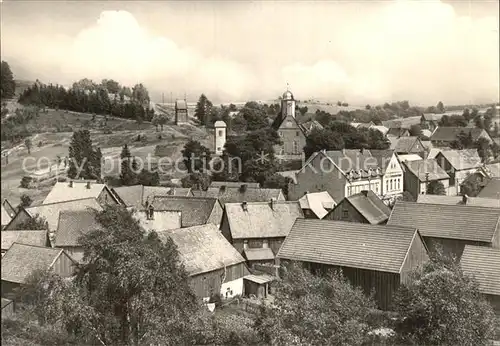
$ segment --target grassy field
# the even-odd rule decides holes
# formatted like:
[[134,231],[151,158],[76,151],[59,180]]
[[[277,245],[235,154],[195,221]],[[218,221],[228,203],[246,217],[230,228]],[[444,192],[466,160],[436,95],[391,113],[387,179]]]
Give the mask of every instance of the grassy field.
[[[57,156],[64,157],[68,155],[68,149],[73,131],[86,128],[90,131],[93,144],[101,148],[105,163],[103,169],[109,175],[117,174],[119,155],[124,144],[128,145],[132,154],[144,160],[149,156],[154,160],[159,159],[155,154],[156,145],[160,145],[168,148],[169,158],[173,161],[181,157],[181,151],[186,142],[192,139],[198,140],[211,149],[213,145],[207,131],[190,125],[165,125],[162,132],[157,132],[155,127],[148,123],[138,124],[134,121],[117,118],[108,118],[108,126],[112,133],[105,133],[103,129],[99,127],[99,122],[105,119],[101,116],[96,116],[93,122],[91,114],[76,113],[57,110],[49,110],[45,113],[42,113],[34,120],[28,124],[29,129],[39,129],[31,138],[33,146],[29,155],[23,142],[12,147],[7,143],[2,143],[2,147],[10,147],[8,163],[2,157],[1,170],[1,192],[2,198],[8,198],[13,204],[17,204],[21,195],[25,193],[31,196],[34,200],[42,200],[51,188],[49,187],[38,189],[24,189],[19,187],[21,178],[28,172],[45,168],[57,161]],[[183,174],[173,172],[173,177],[181,178]],[[142,141],[137,141],[138,134],[142,137]]]

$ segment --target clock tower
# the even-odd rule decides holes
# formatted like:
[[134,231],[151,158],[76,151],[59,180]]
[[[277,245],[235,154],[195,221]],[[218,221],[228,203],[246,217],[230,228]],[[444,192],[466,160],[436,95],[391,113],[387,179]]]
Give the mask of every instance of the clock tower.
[[287,116],[291,116],[295,118],[295,101],[292,93],[288,90],[283,94],[281,104],[281,119],[285,119]]

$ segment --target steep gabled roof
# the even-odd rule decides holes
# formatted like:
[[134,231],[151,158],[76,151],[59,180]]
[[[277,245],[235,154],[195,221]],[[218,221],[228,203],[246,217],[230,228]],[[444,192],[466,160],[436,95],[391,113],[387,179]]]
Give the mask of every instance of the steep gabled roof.
[[56,232],[55,243],[55,247],[71,247],[80,245],[79,240],[80,237],[94,230],[101,229],[102,227],[96,219],[95,211],[91,210],[79,210],[77,211],[61,211],[59,214],[58,228]]
[[476,128],[475,127],[471,128],[467,127],[438,127],[433,134],[431,138],[432,141],[441,141],[450,142],[455,141],[460,133],[463,132],[468,135],[471,134],[474,141],[478,139],[480,135],[481,135],[487,132],[482,129]]
[[1,231],[1,251],[7,251],[11,247],[13,243],[18,243],[28,245],[40,246],[45,247],[50,245],[48,234],[47,230],[12,230],[8,231]]
[[402,162],[409,172],[410,172],[416,177],[418,178],[420,182],[425,182],[427,178],[426,173],[428,173],[428,180],[430,181],[446,179],[450,178],[448,174],[440,167],[435,159],[427,159],[423,160],[415,161],[410,161]]
[[307,193],[299,199],[299,203],[302,209],[310,209],[320,220],[328,214],[328,210],[332,209],[336,204],[334,200],[331,196],[326,190],[321,192]]
[[345,198],[345,200],[349,203],[371,224],[380,224],[388,220],[391,210],[373,191],[369,190],[370,191],[363,191]]
[[227,218],[232,238],[235,239],[260,238],[286,237],[295,219],[303,217],[303,213],[301,208],[299,202],[283,201],[275,201],[271,207],[271,202],[260,202],[246,203],[246,207],[239,203],[229,203],[225,204],[225,214]]
[[284,199],[283,194],[281,189],[261,188],[248,188],[242,189],[239,187],[209,187],[206,191],[200,190],[192,190],[193,195],[199,197],[214,198],[218,198],[221,204],[224,205],[227,203],[254,202],[259,202],[270,201],[271,199],[282,200]]
[[378,168],[383,169],[379,166],[376,158],[372,156],[369,150],[358,150],[346,149],[344,150],[326,151],[326,154],[330,159],[333,162],[343,171],[341,172],[347,173],[351,171],[356,172],[360,172],[368,177],[367,173],[369,169],[375,170]]
[[15,283],[24,283],[25,281],[34,270],[46,270],[50,269],[58,257],[63,253],[63,249],[58,249],[47,247],[43,247],[14,243],[5,254],[2,258],[1,263],[1,277],[2,281],[7,281]]
[[382,150],[370,149],[369,151],[371,154],[377,161],[378,166],[383,170],[381,171],[385,173],[385,172],[390,162],[393,155],[394,155],[395,151],[390,149],[386,150]]
[[206,224],[208,221],[216,204],[220,202],[215,198],[191,197],[171,196],[155,196],[152,202],[155,211],[181,211],[182,227],[188,227]]
[[484,198],[491,198],[500,199],[500,178],[491,178],[481,190],[477,196],[477,197]]
[[455,170],[463,170],[477,168],[481,167],[481,159],[479,156],[477,149],[465,149],[459,150],[450,149],[446,150],[441,150],[436,158],[439,162],[439,156],[443,156],[451,165]]
[[497,208],[489,208],[469,206],[418,203],[414,202],[397,201],[391,213],[388,223],[390,225],[397,225],[409,227],[416,227],[424,237],[429,237],[476,241],[485,242],[491,242],[499,227],[500,214]]
[[452,205],[464,205],[482,207],[496,208],[500,208],[500,199],[488,198],[467,197],[467,202],[464,204],[462,196],[446,196],[440,195],[420,194],[417,198],[417,203],[437,204]]
[[386,133],[387,136],[391,136],[398,137],[404,136],[404,135],[408,130],[407,128],[397,127],[390,127]]
[[290,232],[277,254],[277,258],[292,260],[363,269],[395,273],[400,273],[402,265],[415,236],[419,236],[415,227],[407,227],[376,225],[339,221],[308,219],[297,219]]
[[391,149],[398,153],[410,153],[414,149],[420,152],[425,150],[425,149],[418,137],[414,136],[404,136],[391,141]]
[[57,182],[47,196],[43,202],[43,204],[47,204],[56,203],[89,198],[96,198],[100,195],[103,190],[109,190],[105,184],[101,184],[93,182],[89,182],[90,184],[88,189],[87,187],[88,182],[84,181],[72,181],[72,187],[69,182]]
[[179,188],[156,186],[152,186],[135,185],[131,186],[126,186],[114,188],[112,189],[115,194],[120,198],[127,207],[133,207],[137,209],[142,208],[145,202],[149,199],[150,201],[156,196],[189,196],[191,189],[189,188]]
[[148,210],[140,210],[133,213],[133,217],[138,220],[140,225],[144,230],[149,231],[158,231],[181,228],[182,226],[182,215],[181,211],[173,210],[155,210],[153,219],[149,219],[146,214]]
[[211,224],[196,226],[179,229],[161,231],[157,233],[161,240],[170,237],[176,245],[179,252],[180,258],[190,276],[206,273],[233,265],[245,262],[245,260],[241,255],[226,239],[215,225]]
[[462,268],[464,273],[475,277],[475,278],[479,284],[480,293],[500,296],[500,277],[499,273],[500,263],[500,251],[499,249],[487,247],[466,245],[462,256],[460,262]]
[[312,121],[307,121],[300,124],[299,125],[299,126],[303,133],[307,134],[306,135],[310,134],[312,130],[316,129],[321,130],[324,128],[319,122],[315,120],[310,120]]

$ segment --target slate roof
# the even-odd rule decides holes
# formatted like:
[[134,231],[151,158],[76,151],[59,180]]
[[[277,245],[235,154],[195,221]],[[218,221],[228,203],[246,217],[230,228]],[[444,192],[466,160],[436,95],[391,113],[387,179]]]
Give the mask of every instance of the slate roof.
[[345,198],[345,200],[349,203],[371,224],[380,224],[388,220],[391,210],[373,191],[369,190],[370,191],[363,191]]
[[485,198],[467,197],[467,201],[465,205],[463,202],[463,196],[444,196],[440,195],[420,194],[417,198],[417,203],[437,204],[452,205],[463,205],[482,207],[496,208],[500,208],[500,199],[489,198]]
[[299,125],[300,129],[307,135],[308,134],[314,129],[319,129],[319,130],[323,129],[323,127],[319,122],[315,120],[311,120],[311,121],[304,122],[300,124]]
[[154,231],[182,228],[182,215],[181,211],[171,210],[166,211],[162,211],[154,210],[154,219],[148,219],[146,214],[146,210],[139,210],[141,211],[136,211],[133,215],[134,218],[139,221],[139,223],[144,230],[149,231],[156,230]]
[[482,189],[477,196],[477,197],[484,198],[491,198],[500,199],[500,178],[491,178]]
[[45,270],[49,269],[57,258],[64,251],[61,249],[57,249],[49,247],[41,247],[16,243],[14,243],[5,254],[2,258],[1,263],[1,277],[2,281],[7,281],[15,283],[23,283],[34,270]]
[[383,170],[381,171],[385,173],[385,172],[395,151],[393,150],[382,150],[370,149],[369,151],[371,154],[377,161],[378,166]]
[[378,175],[374,172],[378,168],[382,169],[378,165],[377,159],[371,155],[369,150],[360,151],[362,150],[349,150],[326,151],[326,156],[341,169],[342,172],[347,173],[351,171],[356,172],[360,172],[364,178],[369,176],[367,172],[370,168],[374,171],[372,172],[372,176],[376,176]]
[[244,250],[244,254],[246,258],[248,261],[269,260],[274,260],[275,257],[273,252],[272,249],[268,248],[248,248]]
[[412,202],[397,201],[394,206],[387,225],[397,225],[418,228],[423,237],[429,237],[476,241],[485,242],[491,242],[494,236],[495,232],[498,232],[500,225],[500,214],[498,209],[463,205],[464,206],[436,204],[428,204]]
[[131,206],[137,209],[142,208],[144,204],[148,199],[151,200],[155,196],[189,196],[191,192],[191,188],[179,188],[156,186],[152,186],[135,185],[131,186],[126,186],[114,188],[112,189],[115,194],[123,201],[126,206]]
[[464,273],[475,277],[479,285],[480,293],[500,296],[500,277],[499,273],[500,263],[500,251],[499,249],[487,247],[466,245],[462,256],[460,262],[462,268]]
[[276,201],[271,209],[271,202],[251,202],[246,204],[246,209],[245,211],[241,203],[229,203],[225,204],[225,213],[229,226],[232,238],[237,239],[262,238],[283,237],[287,236],[296,218],[303,218],[303,213],[299,202],[284,201]]
[[90,198],[96,198],[99,196],[103,189],[107,189],[106,185],[93,182],[90,182],[90,188],[87,188],[87,181],[72,181],[72,187],[70,187],[69,182],[57,182],[53,187],[43,202],[43,204],[46,204],[62,202]]
[[249,202],[260,202],[269,201],[273,198],[277,200],[285,200],[281,189],[259,188],[247,188],[243,191],[238,187],[209,187],[206,191],[198,190],[192,190],[193,195],[199,197],[214,198],[218,198],[222,205],[229,203],[239,203],[244,201]]
[[477,168],[481,166],[481,158],[479,157],[477,149],[470,149],[456,150],[450,149],[448,150],[441,150],[440,154],[450,163],[455,170],[463,170]]
[[26,212],[33,217],[38,214],[39,216],[44,218],[48,222],[50,231],[54,231],[58,230],[59,214],[62,211],[69,211],[84,210],[91,209],[102,210],[102,208],[95,198],[86,198],[88,199],[74,200],[70,201],[47,204],[25,208]]
[[1,251],[7,251],[11,247],[13,243],[18,243],[27,245],[42,246],[48,246],[49,244],[48,232],[45,230],[12,230],[8,231],[2,231],[1,236]]
[[246,185],[247,188],[260,188],[260,184],[256,182],[239,182],[221,181],[212,181],[210,185],[210,187],[216,187],[220,188],[222,186],[229,187],[233,187],[239,188],[243,185]]
[[310,209],[320,220],[329,213],[327,209],[332,209],[336,204],[334,200],[331,196],[327,191],[321,191],[323,192],[308,193],[299,199],[299,202],[301,209]]
[[82,235],[87,234],[92,231],[101,228],[101,226],[97,221],[95,217],[95,212],[91,210],[80,210],[76,211],[61,211],[59,214],[59,220],[55,238],[55,247],[73,247],[81,245],[78,240]]
[[446,179],[450,178],[448,174],[440,167],[435,159],[424,159],[426,160],[412,161],[408,161],[403,163],[406,168],[416,177],[421,181],[419,182],[425,182],[427,178],[425,173],[429,173],[428,180],[430,181]]
[[233,265],[245,262],[245,260],[242,256],[227,240],[216,226],[212,224],[196,226],[186,228],[171,230],[159,231],[158,235],[160,239],[165,239],[169,236],[177,246],[181,260],[184,265],[187,272],[191,276],[209,272]]
[[413,149],[419,152],[424,151],[425,148],[423,146],[417,136],[404,136],[393,140],[392,139],[390,148],[396,152],[399,153],[411,153]]
[[413,227],[407,227],[376,225],[339,221],[308,219],[297,219],[290,232],[277,254],[277,258],[347,267],[395,273],[400,273],[405,258],[414,238],[419,232]]
[[171,196],[157,196],[151,201],[155,211],[180,211],[181,213],[182,227],[189,227],[199,225],[203,225],[207,223],[218,200],[215,198],[191,197]]
[[433,134],[431,138],[432,141],[440,141],[451,142],[457,139],[457,136],[462,132],[467,134],[471,133],[473,139],[475,142],[484,131],[485,134],[485,131],[481,129],[477,128],[459,127],[438,127]]

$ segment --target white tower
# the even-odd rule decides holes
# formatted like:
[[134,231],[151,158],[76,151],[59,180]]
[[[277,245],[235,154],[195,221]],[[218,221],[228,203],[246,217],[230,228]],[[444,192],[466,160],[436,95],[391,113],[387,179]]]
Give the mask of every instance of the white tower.
[[214,139],[215,143],[215,154],[218,155],[222,155],[226,141],[226,127],[227,127],[225,122],[218,120],[220,121],[216,121],[214,125],[215,129]]
[[281,104],[281,113],[282,119],[284,119],[289,115],[295,118],[295,101],[292,93],[287,89],[287,91],[283,94]]

